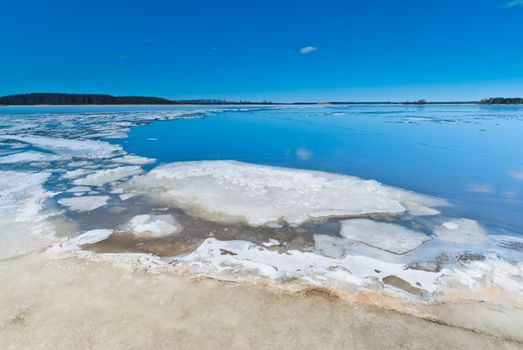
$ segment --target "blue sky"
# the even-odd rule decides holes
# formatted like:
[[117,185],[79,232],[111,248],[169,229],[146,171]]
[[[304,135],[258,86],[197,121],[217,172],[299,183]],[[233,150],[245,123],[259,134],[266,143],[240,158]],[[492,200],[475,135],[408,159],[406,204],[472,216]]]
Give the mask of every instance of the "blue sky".
[[288,1],[259,0],[227,1],[164,1],[154,0],[142,1],[0,0],[0,95],[27,92],[65,92],[108,93],[118,95],[151,95],[172,98],[215,98],[286,101],[367,100],[466,100],[492,96],[523,96],[523,0],[460,0]]

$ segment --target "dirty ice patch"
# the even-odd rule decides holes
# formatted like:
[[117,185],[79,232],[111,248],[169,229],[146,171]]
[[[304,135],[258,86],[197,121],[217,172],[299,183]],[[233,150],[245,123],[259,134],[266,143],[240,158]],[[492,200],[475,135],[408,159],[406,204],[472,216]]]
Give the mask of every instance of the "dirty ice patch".
[[34,147],[60,154],[93,159],[106,158],[111,157],[123,150],[120,146],[111,144],[103,141],[89,140],[79,140],[38,136],[27,136],[5,135],[0,137],[0,139],[14,140],[30,144]]
[[8,258],[46,247],[54,238],[54,226],[47,220],[50,214],[45,212],[43,206],[44,201],[51,196],[42,186],[51,174],[45,172],[35,173],[11,171],[0,171],[0,239],[2,243],[0,247],[0,259]]
[[397,254],[404,254],[415,249],[431,238],[422,233],[414,231],[399,225],[395,224],[377,222],[369,219],[353,219],[342,221],[342,226],[340,232],[342,236],[356,242],[360,242],[373,247]]
[[28,152],[17,153],[13,154],[0,158],[0,164],[28,163],[35,162],[48,162],[66,159],[68,158],[61,156],[53,154],[48,154],[40,152],[32,151],[26,151]]
[[57,201],[59,204],[64,206],[68,208],[69,210],[74,211],[80,212],[91,211],[106,205],[111,197],[107,196],[83,196],[81,197],[63,198]]
[[477,221],[463,218],[459,219],[454,219],[443,223],[435,228],[434,232],[440,240],[462,244],[479,245],[485,243],[487,234]]
[[103,170],[99,170],[82,178],[74,180],[74,184],[80,186],[102,186],[105,184],[112,182],[141,173],[142,169],[138,166],[126,166],[112,169]]
[[150,195],[167,204],[181,207],[197,215],[213,220],[243,221],[255,226],[276,223],[282,220],[292,225],[298,225],[313,218],[336,217],[370,214],[400,214],[406,211],[405,202],[414,203],[421,207],[432,207],[446,204],[438,199],[383,185],[373,180],[365,180],[354,177],[315,171],[300,170],[258,165],[232,161],[197,161],[174,163],[157,167],[145,175],[133,178],[129,184],[130,188]]
[[284,253],[270,250],[250,242],[237,240],[233,241],[221,241],[214,238],[208,238],[192,253],[176,258],[175,265],[188,266],[196,273],[213,276],[240,278],[251,276],[259,276],[281,281],[293,280],[298,279],[308,284],[316,284],[325,287],[339,287],[345,284],[368,287],[383,286],[383,279],[391,276],[395,276],[410,285],[428,292],[434,292],[438,287],[438,280],[445,271],[437,272],[430,272],[406,269],[403,264],[386,262],[369,257],[356,255],[349,255],[342,259],[332,258],[309,252],[290,250]]
[[133,217],[127,224],[125,228],[134,235],[140,237],[150,237],[154,238],[163,237],[180,232],[183,228],[173,216],[168,214],[166,215],[151,215],[146,214]]

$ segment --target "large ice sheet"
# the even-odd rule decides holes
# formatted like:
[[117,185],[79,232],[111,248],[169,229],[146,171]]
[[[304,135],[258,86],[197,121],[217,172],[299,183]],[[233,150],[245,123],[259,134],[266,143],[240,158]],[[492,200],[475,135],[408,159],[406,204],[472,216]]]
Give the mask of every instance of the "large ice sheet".
[[252,225],[260,225],[274,223],[283,220],[293,225],[298,225],[310,219],[326,217],[342,217],[375,213],[386,214],[400,214],[406,211],[406,203],[428,208],[446,204],[441,200],[386,186],[372,180],[365,180],[354,177],[321,172],[281,168],[251,164],[234,161],[199,161],[174,163],[157,167],[145,175],[134,178],[130,186],[147,194],[155,194],[157,199],[186,209],[195,214],[215,220],[244,221]]
[[45,172],[37,173],[10,171],[0,171],[0,259],[14,256],[26,253],[36,249],[41,249],[50,243],[54,237],[54,227],[47,221],[48,215],[44,213],[43,206],[43,202],[51,195],[41,187],[51,174]]
[[424,242],[431,238],[419,232],[414,231],[396,224],[384,223],[366,219],[343,220],[340,234],[344,237],[354,241],[363,243],[373,247],[377,248],[397,254],[404,254],[419,247]]

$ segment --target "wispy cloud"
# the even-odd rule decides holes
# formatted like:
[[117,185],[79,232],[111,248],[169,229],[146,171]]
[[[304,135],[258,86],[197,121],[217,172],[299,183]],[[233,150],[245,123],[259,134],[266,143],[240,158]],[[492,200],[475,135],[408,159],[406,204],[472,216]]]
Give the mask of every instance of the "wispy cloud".
[[485,194],[494,192],[491,186],[490,186],[486,184],[469,184],[467,188],[467,191],[474,193],[483,193]]
[[511,0],[507,2],[506,1],[505,6],[506,8],[523,7],[523,0]]
[[518,180],[523,180],[523,171],[512,171],[508,174],[510,174],[510,176]]
[[313,46],[307,46],[302,48],[298,51],[302,54],[307,54],[318,50],[318,48]]

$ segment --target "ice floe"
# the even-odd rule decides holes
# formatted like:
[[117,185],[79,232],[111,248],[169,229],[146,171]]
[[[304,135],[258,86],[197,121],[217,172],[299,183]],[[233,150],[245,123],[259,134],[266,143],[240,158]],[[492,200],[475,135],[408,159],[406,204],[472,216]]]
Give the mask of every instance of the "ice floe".
[[137,165],[141,165],[153,163],[157,160],[150,158],[142,157],[134,155],[125,155],[125,156],[117,158],[113,158],[111,161],[118,163],[128,164]]
[[67,198],[58,199],[58,203],[66,207],[70,210],[80,212],[91,211],[106,205],[111,197],[107,196],[99,196],[93,195],[95,196],[87,196]]
[[180,232],[183,228],[173,216],[168,214],[164,215],[154,215],[144,214],[133,217],[124,228],[136,236],[143,237],[162,237],[174,234]]
[[442,200],[383,185],[373,180],[365,180],[354,177],[322,172],[281,168],[251,164],[234,161],[200,161],[174,163],[157,167],[145,175],[134,178],[130,183],[130,187],[142,191],[147,194],[156,194],[156,198],[191,211],[192,213],[216,220],[245,221],[252,225],[261,225],[278,222],[282,219],[292,225],[298,225],[313,218],[334,217],[343,217],[367,214],[400,214],[406,211],[405,202],[429,208],[446,204]]
[[113,229],[98,229],[94,230],[90,230],[74,237],[64,240],[58,247],[54,247],[54,249],[60,248],[64,250],[69,251],[80,250],[82,245],[91,244],[97,243],[106,239],[113,233]]
[[72,180],[85,176],[94,172],[95,171],[90,169],[86,169],[80,168],[82,169],[77,169],[69,171],[68,171],[62,175],[62,178],[69,180]]
[[422,233],[414,231],[399,225],[395,224],[377,222],[369,219],[354,219],[342,221],[342,225],[340,233],[344,237],[354,241],[363,243],[373,247],[377,248],[397,254],[404,254],[418,247],[430,238]]
[[112,169],[103,170],[99,170],[83,178],[79,178],[73,181],[75,185],[94,186],[101,186],[105,184],[119,180],[131,176],[136,175],[142,172],[142,169],[138,166],[125,166]]
[[111,157],[123,150],[120,146],[111,144],[103,141],[91,140],[83,140],[59,138],[55,138],[40,136],[30,136],[2,135],[0,139],[16,140],[30,144],[35,147],[60,154],[89,158],[106,158]]
[[33,151],[26,151],[28,152],[17,153],[13,154],[0,158],[0,164],[24,163],[39,162],[49,162],[59,160],[63,160],[64,158],[63,156]]

